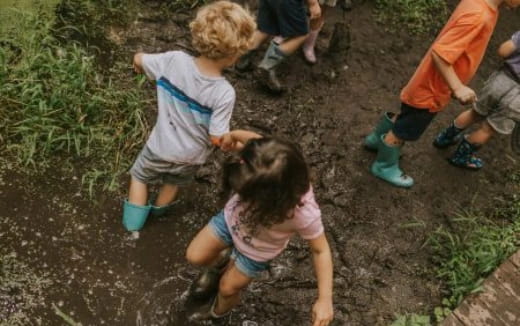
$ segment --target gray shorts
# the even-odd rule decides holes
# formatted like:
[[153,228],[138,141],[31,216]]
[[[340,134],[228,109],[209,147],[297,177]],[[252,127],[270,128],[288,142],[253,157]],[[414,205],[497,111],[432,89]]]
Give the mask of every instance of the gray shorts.
[[481,91],[475,111],[481,115],[485,116],[487,121],[495,131],[501,134],[511,134],[516,122],[520,120],[520,84],[511,77],[505,70],[501,69],[492,74],[488,79]]
[[129,170],[131,175],[140,181],[146,184],[165,184],[184,185],[193,181],[195,174],[201,165],[194,165],[175,163],[165,161],[156,155],[146,146],[145,146],[138,156],[131,169]]
[[331,7],[335,7],[337,2],[337,0],[319,0],[319,1],[320,6],[327,5],[325,6]]

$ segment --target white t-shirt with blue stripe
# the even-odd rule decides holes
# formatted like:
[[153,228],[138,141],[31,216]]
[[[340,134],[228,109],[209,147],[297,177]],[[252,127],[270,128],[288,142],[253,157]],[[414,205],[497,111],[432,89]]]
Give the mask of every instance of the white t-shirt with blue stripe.
[[181,51],[173,51],[159,54],[144,54],[142,58],[142,65],[147,76],[157,81],[158,109],[157,121],[146,144],[153,153],[166,161],[187,164],[203,164],[212,151],[210,136],[220,137],[229,131],[229,124],[235,101],[235,91],[229,82],[223,77],[210,77],[202,75],[198,69],[192,56]]

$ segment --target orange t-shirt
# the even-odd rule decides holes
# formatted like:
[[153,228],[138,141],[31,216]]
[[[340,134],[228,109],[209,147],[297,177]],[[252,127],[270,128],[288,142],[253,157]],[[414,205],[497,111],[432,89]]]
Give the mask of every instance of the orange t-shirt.
[[498,18],[498,11],[490,6],[483,0],[462,0],[428,51],[411,79],[401,92],[401,101],[416,108],[427,109],[432,112],[441,111],[449,102],[451,98],[451,92],[445,80],[436,67],[432,57],[432,51],[453,66],[454,70],[462,83],[467,84],[475,74],[481,62]]

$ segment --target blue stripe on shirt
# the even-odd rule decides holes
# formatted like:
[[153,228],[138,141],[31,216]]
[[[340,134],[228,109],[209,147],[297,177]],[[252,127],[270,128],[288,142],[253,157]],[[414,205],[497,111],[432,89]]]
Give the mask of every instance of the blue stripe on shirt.
[[211,115],[214,111],[209,108],[199,103],[195,100],[186,95],[184,92],[172,84],[169,80],[162,76],[157,82],[157,86],[164,89],[172,96],[183,102],[187,103],[187,106],[192,110],[199,112],[200,114]]

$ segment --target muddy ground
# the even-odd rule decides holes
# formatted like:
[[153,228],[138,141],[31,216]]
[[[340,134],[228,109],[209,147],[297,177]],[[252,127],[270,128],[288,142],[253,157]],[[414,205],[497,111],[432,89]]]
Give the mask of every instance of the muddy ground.
[[[425,244],[430,233],[440,225],[450,226],[450,218],[461,209],[492,210],[506,193],[517,190],[509,175],[518,168],[517,157],[510,151],[507,137],[498,137],[480,152],[487,165],[480,173],[463,171],[447,164],[448,151],[438,151],[430,145],[434,135],[461,110],[455,103],[437,118],[421,140],[403,148],[402,167],[417,180],[411,190],[396,189],[374,178],[367,168],[376,155],[361,148],[362,140],[385,110],[398,110],[398,93],[411,75],[434,36],[412,37],[405,32],[389,33],[373,19],[373,3],[357,1],[353,10],[345,14],[339,9],[332,11],[319,44],[319,65],[307,66],[299,53],[281,70],[289,89],[282,97],[271,97],[257,86],[250,74],[241,75],[231,71],[226,74],[238,91],[233,127],[252,128],[296,140],[302,145],[313,172],[315,192],[321,206],[329,240],[333,249],[335,268],[334,289],[335,325],[388,325],[399,312],[428,313],[439,304],[443,294],[441,284],[434,278],[430,252]],[[19,312],[28,312],[29,320],[24,325],[65,325],[75,321],[85,325],[190,325],[186,318],[185,293],[197,270],[186,264],[183,255],[188,242],[218,209],[216,188],[219,154],[200,174],[197,182],[182,192],[181,203],[164,218],[149,221],[141,233],[126,233],[120,222],[121,202],[125,195],[125,184],[119,193],[97,193],[92,200],[82,192],[80,166],[59,166],[38,177],[24,177],[4,164],[0,180],[0,254],[4,270],[22,276],[7,294],[5,283],[0,289],[0,321]],[[243,297],[243,302],[225,322],[231,325],[310,325],[310,307],[317,294],[309,252],[301,241],[293,241],[284,254],[275,261],[269,275],[251,285]],[[190,47],[186,25],[191,16],[180,14],[169,18],[156,12],[154,2],[148,1],[129,29],[110,29],[111,37],[129,57],[138,49],[153,52]],[[474,83],[477,88],[497,65],[496,46],[520,28],[519,14],[504,11],[486,58]],[[346,62],[325,55],[327,40],[331,35],[333,22],[346,21],[351,25],[352,44]],[[6,269],[7,261],[18,262]]]

